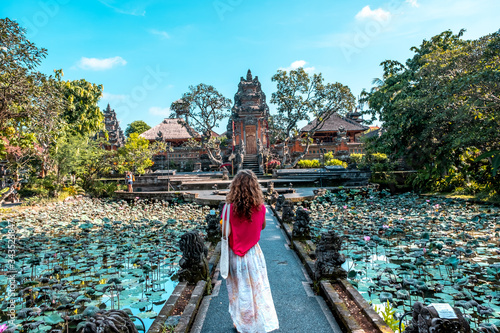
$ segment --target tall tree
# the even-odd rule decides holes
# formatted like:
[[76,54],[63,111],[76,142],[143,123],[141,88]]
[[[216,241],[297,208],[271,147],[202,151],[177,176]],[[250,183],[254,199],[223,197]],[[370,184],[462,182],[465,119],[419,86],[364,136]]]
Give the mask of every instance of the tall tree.
[[68,133],[75,135],[89,136],[94,134],[104,128],[104,117],[103,113],[98,106],[98,102],[102,95],[103,86],[91,83],[81,78],[80,80],[66,81],[61,82],[61,89],[64,97],[67,103],[66,107],[62,115],[62,117],[68,126]]
[[231,105],[231,100],[225,97],[212,86],[201,83],[196,86],[190,86],[189,91],[184,94],[180,100],[172,103],[171,108],[173,112],[170,117],[181,119],[180,123],[185,127],[192,137],[196,137],[201,134],[201,140],[202,148],[206,150],[211,162],[218,165],[222,165],[222,160],[219,154],[215,153],[219,149],[218,144],[213,145],[214,141],[209,139],[213,136],[213,129],[218,126],[220,121],[230,116],[229,109]]
[[[339,83],[325,83],[321,73],[310,76],[302,67],[288,72],[280,69],[272,78],[272,81],[277,83],[277,91],[272,94],[271,102],[277,105],[278,114],[273,116],[271,129],[277,132],[271,133],[272,137],[282,138],[284,146],[295,140],[303,140],[306,145],[303,153],[290,163],[294,167],[298,162],[308,151],[314,134],[324,124],[325,120],[334,114],[343,114],[353,109],[355,102],[355,98],[348,87]],[[317,120],[314,126],[302,137],[300,137],[298,125],[299,121],[309,121],[313,119]],[[284,155],[282,165],[287,163],[285,153]]]
[[141,120],[136,120],[138,121],[134,121],[128,125],[125,131],[125,134],[128,139],[132,133],[136,133],[140,135],[151,128],[147,123]]
[[463,163],[464,157],[474,151],[476,155],[500,150],[500,88],[498,84],[500,68],[500,36],[498,32],[473,40],[462,40],[464,30],[455,35],[450,31],[446,31],[428,40],[424,40],[420,46],[411,48],[416,54],[404,64],[390,60],[382,62],[384,72],[382,81],[379,87],[363,94],[370,107],[368,113],[382,121],[385,130],[381,137],[370,144],[372,150],[385,152],[397,157],[403,157],[417,169],[426,170],[428,179],[437,179],[449,173],[451,169],[460,168]]
[[147,168],[151,167],[153,163],[152,159],[155,154],[166,150],[166,143],[162,141],[155,141],[151,145],[147,139],[140,137],[138,133],[132,133],[129,138],[128,138],[124,147],[119,148],[115,162],[117,166],[117,171],[121,172],[132,171],[133,173],[144,174]]
[[40,90],[37,88],[45,76],[35,70],[47,53],[46,49],[36,47],[34,43],[30,42],[26,37],[26,31],[15,22],[6,17],[5,19],[0,19],[0,131],[4,130],[8,127],[14,126],[16,122],[24,120],[38,110],[36,104],[32,101],[39,96]]

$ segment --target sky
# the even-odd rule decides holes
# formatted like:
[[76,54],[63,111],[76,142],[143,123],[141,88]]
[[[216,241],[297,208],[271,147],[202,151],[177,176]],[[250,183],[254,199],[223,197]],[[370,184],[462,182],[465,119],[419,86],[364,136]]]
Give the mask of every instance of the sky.
[[[372,79],[382,77],[381,61],[391,59],[403,62],[412,56],[411,47],[420,45],[422,41],[449,29],[455,32],[466,28],[465,39],[475,39],[500,29],[500,0],[390,0],[386,1],[292,0],[190,0],[1,0],[0,17],[8,17],[15,20],[27,30],[27,37],[38,46],[48,49],[48,55],[37,69],[51,75],[55,69],[63,69],[65,81],[83,79],[103,86],[103,96],[98,105],[104,109],[108,103],[115,110],[122,129],[135,120],[143,120],[152,127],[170,115],[169,106],[192,86],[202,83],[212,85],[225,96],[233,100],[241,76],[246,76],[248,68],[258,76],[272,113],[277,108],[268,102],[277,85],[270,80],[279,68],[287,70],[303,67],[310,73],[321,73],[327,82],[339,82],[350,87],[355,96],[372,87]],[[225,131],[226,122],[220,122],[219,133]]]

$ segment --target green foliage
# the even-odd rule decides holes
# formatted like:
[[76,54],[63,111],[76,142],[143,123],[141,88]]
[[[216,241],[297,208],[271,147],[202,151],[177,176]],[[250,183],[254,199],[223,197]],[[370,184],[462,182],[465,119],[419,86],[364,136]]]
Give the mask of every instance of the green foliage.
[[[474,40],[462,40],[463,30],[454,35],[451,31],[446,31],[425,41],[418,47],[413,47],[414,56],[404,64],[390,60],[382,62],[384,72],[383,77],[371,91],[363,93],[364,99],[369,104],[370,110],[364,112],[377,118],[384,123],[384,130],[380,137],[368,140],[367,146],[368,151],[388,153],[394,158],[403,157],[407,163],[420,172],[415,181],[420,187],[447,187],[453,190],[461,181],[457,178],[471,179],[494,190],[498,189],[500,179],[497,173],[500,161],[488,154],[500,150],[500,101],[497,97],[500,93],[500,87],[497,83],[500,69],[500,32],[496,32]],[[476,158],[483,154],[476,167],[464,166],[463,155],[472,150],[477,150]],[[492,175],[488,178],[480,178],[476,173],[483,167]],[[489,164],[482,162],[489,157]]]
[[[213,139],[214,128],[218,125],[220,121],[226,119],[230,114],[229,109],[231,106],[231,100],[225,97],[217,91],[215,87],[201,83],[196,86],[190,86],[188,92],[184,93],[181,99],[172,103],[170,107],[172,111],[171,118],[181,118],[180,124],[184,127],[193,138],[201,137],[201,144],[203,148],[207,150],[208,156],[213,164],[221,165],[223,161],[212,154],[212,149],[218,149],[220,143]],[[216,141],[216,147],[212,146]]]
[[[271,142],[282,141],[286,142],[295,139],[299,139],[299,135],[303,139],[310,139],[314,134],[324,123],[330,116],[337,113],[342,114],[351,111],[354,106],[355,99],[349,87],[337,82],[335,83],[325,83],[322,74],[313,74],[311,77],[302,67],[289,72],[282,70],[278,70],[276,74],[272,77],[272,81],[276,82],[277,90],[272,95],[270,102],[276,104],[278,113],[271,117],[269,125]],[[314,119],[307,133],[299,133],[298,123],[302,121],[309,122]],[[298,157],[292,164],[293,167],[307,152],[312,140],[306,140],[306,148],[303,155]],[[282,160],[282,165],[286,164],[286,160]]]
[[138,133],[132,133],[129,138],[128,138],[124,147],[119,148],[118,153],[113,160],[113,165],[114,169],[121,173],[128,171],[138,174],[144,174],[147,168],[151,167],[153,164],[152,158],[154,154],[166,150],[166,144],[163,142],[155,142],[151,145],[147,139],[140,137]]
[[396,319],[394,315],[395,315],[396,311],[392,306],[389,301],[388,299],[387,302],[384,306],[380,306],[380,308],[376,306],[374,306],[375,310],[383,319],[388,326],[396,333],[401,333],[405,331],[405,326],[403,322],[401,325],[401,332],[399,330],[399,325],[400,321]]
[[147,123],[141,120],[136,120],[138,121],[134,121],[128,125],[125,131],[125,135],[128,139],[132,133],[136,133],[140,135],[151,128]]
[[107,198],[114,197],[115,195],[115,191],[119,190],[120,189],[118,184],[113,182],[107,182],[95,181],[88,187],[88,192],[94,196],[100,198]]
[[330,166],[339,165],[345,168],[347,168],[347,163],[337,159],[331,159],[325,162],[325,164],[326,166]]
[[357,164],[360,164],[362,161],[365,155],[364,154],[360,154],[354,153],[350,155],[350,157],[351,161]]
[[321,167],[321,162],[320,164],[319,160],[315,159],[310,160],[304,159],[305,160],[300,160],[297,164],[298,167],[301,168],[317,168]]
[[61,82],[61,90],[67,103],[66,107],[61,117],[67,125],[67,132],[73,135],[89,136],[104,128],[104,116],[97,104],[102,94],[103,86],[94,84],[82,79],[78,80]]

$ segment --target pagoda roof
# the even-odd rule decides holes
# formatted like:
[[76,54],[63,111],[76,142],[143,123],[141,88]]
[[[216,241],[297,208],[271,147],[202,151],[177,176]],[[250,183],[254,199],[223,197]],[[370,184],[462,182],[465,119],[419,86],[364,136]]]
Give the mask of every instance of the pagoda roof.
[[[344,127],[345,131],[366,131],[369,127],[362,125],[355,121],[341,116],[337,114],[333,114],[328,118],[327,118],[320,128],[317,129],[316,132],[327,132],[338,131],[340,127]],[[317,119],[314,119],[313,121],[304,127],[299,131],[306,132],[312,129],[317,123]]]
[[[155,140],[158,136],[158,132],[162,131],[161,132],[164,140],[181,139],[189,139],[193,137],[183,125],[178,121],[182,122],[184,121],[178,118],[171,119],[166,117],[161,123],[144,132],[140,136],[149,140]],[[195,139],[200,137],[199,133],[195,132]]]

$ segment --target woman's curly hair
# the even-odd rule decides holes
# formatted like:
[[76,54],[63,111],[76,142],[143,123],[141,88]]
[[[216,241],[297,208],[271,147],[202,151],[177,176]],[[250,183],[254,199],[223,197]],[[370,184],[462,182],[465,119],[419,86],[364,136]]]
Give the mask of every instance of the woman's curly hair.
[[234,178],[230,186],[230,190],[225,201],[232,204],[235,215],[240,217],[244,217],[251,222],[252,209],[260,209],[260,206],[264,203],[262,191],[261,191],[257,177],[252,170],[244,169],[238,172]]

